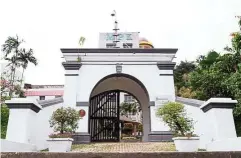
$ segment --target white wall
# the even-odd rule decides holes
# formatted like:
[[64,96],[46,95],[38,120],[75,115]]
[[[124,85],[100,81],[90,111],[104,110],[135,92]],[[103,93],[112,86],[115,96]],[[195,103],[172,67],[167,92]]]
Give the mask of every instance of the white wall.
[[89,111],[88,112],[89,107],[87,106],[83,106],[79,107],[75,107],[77,108],[75,109],[79,111],[81,109],[85,110],[86,114],[82,119],[80,119],[78,124],[79,128],[75,131],[78,132],[88,132],[88,125]]
[[[158,96],[163,95],[170,95],[173,101],[175,98],[175,94],[173,76],[159,76],[160,72],[156,65],[147,65],[149,66],[141,65],[136,66],[132,65],[125,65],[123,66],[122,67],[122,73],[125,73],[135,77],[143,83],[147,89],[148,92],[150,97],[150,101],[154,101]],[[104,65],[103,66],[97,65],[83,65],[81,66],[79,75],[78,80],[79,87],[76,89],[78,90],[77,95],[77,101],[88,101],[92,90],[99,80],[111,74],[116,73],[116,68],[114,64],[113,66],[107,65],[108,66]],[[68,83],[75,84],[75,82],[70,81],[72,82],[68,82]],[[72,87],[75,85],[68,85]],[[70,79],[70,76],[66,76],[69,77]]]
[[211,119],[208,115],[201,110],[200,107],[193,106],[185,104],[184,104],[188,117],[192,119],[194,124],[194,134],[198,135],[200,137],[200,141],[199,148],[202,149],[206,149],[206,144],[210,143],[210,142],[214,141],[215,135],[214,124],[216,124],[215,120]]
[[32,152],[37,151],[37,149],[35,145],[26,143],[20,143],[6,140],[2,139],[1,140],[1,152]]
[[[64,97],[63,95],[65,105],[72,106],[70,107],[74,107],[76,106],[77,96],[77,91],[79,87],[79,85],[78,85],[80,81],[78,80],[79,76],[65,76],[64,94]],[[65,70],[66,72],[64,73],[69,74],[79,74],[79,70]]]
[[169,127],[164,123],[160,117],[156,116],[156,112],[158,108],[154,106],[152,106],[150,107],[151,111],[151,131],[155,132],[156,131],[169,131]]
[[49,146],[47,146],[47,142],[46,140],[50,137],[48,136],[54,132],[52,128],[50,128],[50,126],[49,121],[53,112],[59,108],[61,108],[63,105],[63,103],[59,103],[59,104],[52,105],[44,108],[37,114],[37,117],[36,122],[31,122],[35,124],[36,124],[36,128],[34,136],[36,137],[36,142],[37,149],[41,149],[39,150],[45,149]]
[[241,151],[241,137],[237,137],[239,138],[232,138],[221,140],[215,141],[207,144],[207,151]]
[[10,109],[10,113],[9,117],[7,133],[6,139],[10,141],[18,142],[23,143],[35,143],[34,135],[35,129],[36,128],[35,119],[36,113],[30,109]]

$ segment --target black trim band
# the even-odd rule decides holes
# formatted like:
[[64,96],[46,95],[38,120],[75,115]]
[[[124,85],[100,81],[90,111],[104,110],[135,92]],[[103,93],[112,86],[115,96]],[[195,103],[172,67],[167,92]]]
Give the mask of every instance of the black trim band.
[[151,142],[172,142],[173,140],[172,141],[173,135],[173,133],[169,131],[152,131],[152,132],[148,134],[148,141]]
[[79,74],[65,74],[65,76],[79,76]]
[[89,102],[78,102],[77,101],[76,106],[89,106]]
[[61,103],[63,103],[64,102],[63,97],[59,97],[61,98],[57,98],[49,100],[41,100],[37,102],[43,107],[41,108],[44,108],[54,105]]
[[33,103],[6,103],[6,105],[7,105],[9,109],[30,109],[37,113],[41,110],[41,108],[37,106]]
[[74,138],[73,144],[87,144],[91,142],[91,137],[89,133],[85,132],[76,132],[78,133],[74,133],[72,136],[73,140]]
[[79,70],[82,64],[79,62],[63,62],[62,64],[66,71],[67,70]]
[[173,76],[173,74],[159,74],[159,76]]
[[218,108],[229,109],[233,109],[236,103],[210,103],[201,108],[203,112],[206,112],[213,108]]
[[174,48],[170,48],[158,49],[157,48],[153,49],[149,49],[135,48],[128,49],[124,48],[115,49],[107,48],[109,49],[103,48],[95,48],[91,49],[61,49],[61,52],[64,53],[98,53],[129,53],[133,54],[134,53],[136,54],[141,53],[145,53],[162,54],[174,54],[176,53],[178,49]]
[[159,70],[174,70],[174,68],[176,64],[175,62],[160,62],[162,63],[158,63],[157,66]]

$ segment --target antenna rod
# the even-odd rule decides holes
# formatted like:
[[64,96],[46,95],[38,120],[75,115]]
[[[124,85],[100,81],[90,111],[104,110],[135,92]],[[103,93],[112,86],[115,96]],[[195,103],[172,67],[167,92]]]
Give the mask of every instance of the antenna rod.
[[116,13],[116,11],[114,10],[111,15],[114,19],[114,30],[113,28],[114,32],[114,35],[113,33],[114,38],[113,43],[114,44],[114,48],[118,48],[120,47],[117,47],[117,43],[121,41],[118,41],[118,35],[119,37],[118,30],[119,30],[118,27],[118,23]]

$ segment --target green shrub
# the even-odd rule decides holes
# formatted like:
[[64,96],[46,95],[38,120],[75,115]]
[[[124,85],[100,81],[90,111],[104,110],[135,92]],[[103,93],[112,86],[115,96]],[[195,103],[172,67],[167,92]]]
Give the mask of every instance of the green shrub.
[[1,104],[1,138],[4,139],[6,138],[7,127],[8,123],[9,115],[9,110],[6,104]]
[[133,124],[131,123],[124,123],[124,129],[128,130],[132,130],[133,128]]
[[62,107],[53,112],[53,113],[49,122],[50,122],[50,127],[54,127],[55,132],[60,132],[60,134],[69,133],[73,133],[78,127],[78,121],[80,118],[78,111],[70,107],[66,108],[65,108]]
[[186,115],[186,112],[183,104],[175,102],[169,102],[165,104],[160,108],[157,111],[157,116],[161,117],[165,123],[169,126],[171,130],[174,134],[174,136],[192,136],[193,130],[193,120],[188,118]]
[[137,128],[138,132],[142,132],[143,130],[143,126],[144,125],[140,124],[138,126],[138,130]]

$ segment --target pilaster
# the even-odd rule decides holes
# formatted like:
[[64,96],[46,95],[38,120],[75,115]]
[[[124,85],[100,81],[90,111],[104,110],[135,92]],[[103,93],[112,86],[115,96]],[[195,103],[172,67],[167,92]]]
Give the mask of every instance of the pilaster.
[[76,106],[77,96],[77,83],[79,75],[79,70],[81,66],[81,63],[79,62],[63,62],[62,64],[65,70],[65,78],[64,95],[64,105],[69,106]]

